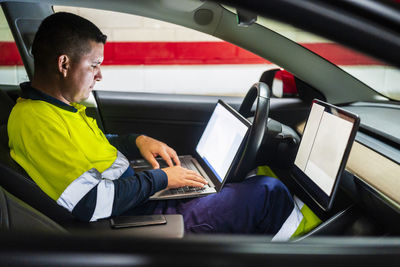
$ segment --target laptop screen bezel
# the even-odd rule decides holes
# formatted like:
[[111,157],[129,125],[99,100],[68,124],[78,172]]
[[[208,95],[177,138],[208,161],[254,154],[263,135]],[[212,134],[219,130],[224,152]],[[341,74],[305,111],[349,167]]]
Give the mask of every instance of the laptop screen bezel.
[[[223,107],[238,119],[243,125],[247,127],[245,135],[226,173],[225,177],[220,181],[213,171],[210,170],[210,168],[204,161],[196,150],[194,151],[194,155],[198,162],[214,184],[216,190],[219,191],[223,186],[228,179],[233,173],[233,167],[240,157],[246,143],[249,134],[249,130],[251,126],[251,123],[233,108],[223,101],[224,100],[219,99],[214,108],[213,113],[218,104],[219,104]],[[211,115],[207,124],[207,126],[211,118]],[[202,136],[204,134],[204,130],[203,132]],[[202,138],[200,137],[199,141]]]
[[[343,157],[338,170],[330,195],[328,195],[309,177],[297,166],[293,163],[292,177],[313,200],[316,204],[324,210],[327,211],[331,209],[335,198],[340,181],[340,179],[344,171],[351,149],[353,143],[359,126],[360,120],[359,116],[355,114],[338,107],[322,101],[316,99],[312,101],[312,105],[316,104],[320,105],[324,107],[324,112],[327,112],[333,115],[339,114],[347,117],[353,120],[352,124],[353,123],[349,138],[347,142]],[[308,118],[304,128],[304,132],[307,126]]]

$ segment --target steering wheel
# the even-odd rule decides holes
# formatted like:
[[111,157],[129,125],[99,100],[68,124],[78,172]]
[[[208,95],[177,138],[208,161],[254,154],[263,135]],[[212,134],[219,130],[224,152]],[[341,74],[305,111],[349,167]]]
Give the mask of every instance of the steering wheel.
[[256,167],[255,160],[265,134],[267,130],[267,123],[269,111],[270,97],[271,92],[268,86],[262,82],[258,82],[253,85],[247,93],[239,109],[239,113],[244,117],[247,118],[251,116],[251,108],[256,100],[256,108],[254,117],[244,149],[239,161],[234,170],[232,178],[229,182],[239,182],[245,179],[246,174]]

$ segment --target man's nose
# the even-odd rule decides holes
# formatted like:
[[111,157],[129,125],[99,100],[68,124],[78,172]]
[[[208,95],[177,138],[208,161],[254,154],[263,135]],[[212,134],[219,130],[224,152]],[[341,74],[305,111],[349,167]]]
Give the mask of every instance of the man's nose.
[[95,76],[95,80],[97,81],[101,81],[102,79],[102,75],[101,70],[99,67],[98,71]]

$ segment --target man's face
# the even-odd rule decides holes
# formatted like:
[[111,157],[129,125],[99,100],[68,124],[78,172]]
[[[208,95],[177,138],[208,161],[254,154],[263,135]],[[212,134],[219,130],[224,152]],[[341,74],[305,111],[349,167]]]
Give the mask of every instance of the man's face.
[[80,102],[88,98],[94,86],[96,81],[100,81],[102,78],[100,67],[104,57],[103,53],[104,51],[104,47],[103,43],[98,43],[90,40],[91,51],[89,53],[85,54],[76,60],[72,60],[69,66],[68,74],[63,83],[62,90],[62,94],[65,99],[69,102]]

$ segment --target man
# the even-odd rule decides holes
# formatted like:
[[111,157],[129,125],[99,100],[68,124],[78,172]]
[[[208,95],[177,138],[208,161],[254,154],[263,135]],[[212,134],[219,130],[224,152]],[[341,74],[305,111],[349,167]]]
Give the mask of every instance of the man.
[[[132,135],[108,139],[98,127],[95,120],[86,116],[84,106],[77,104],[88,97],[96,82],[102,79],[100,65],[103,60],[103,53],[106,37],[92,22],[72,14],[62,12],[51,15],[42,22],[35,37],[32,48],[34,58],[35,72],[31,83],[21,84],[22,94],[11,113],[8,124],[10,152],[13,159],[21,165],[41,189],[80,220],[90,221],[122,214],[183,214],[186,233],[218,232],[223,233],[257,233],[274,234],[280,231],[282,236],[282,225],[295,208],[292,197],[285,186],[275,178],[258,176],[236,184],[227,184],[220,193],[201,198],[181,200],[155,201],[148,201],[149,196],[162,189],[189,186],[202,187],[207,183],[199,174],[181,167],[176,152],[164,143],[143,135]],[[135,174],[124,154],[137,148],[144,157],[154,166],[153,170]],[[155,159],[159,154],[170,166],[161,170]]]

